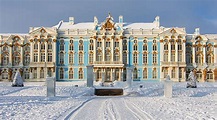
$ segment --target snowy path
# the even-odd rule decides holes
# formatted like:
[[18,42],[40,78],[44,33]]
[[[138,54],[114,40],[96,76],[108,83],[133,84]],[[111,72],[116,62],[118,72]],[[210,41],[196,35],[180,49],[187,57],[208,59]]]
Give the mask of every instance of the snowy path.
[[65,117],[68,119],[75,120],[73,119],[80,120],[97,120],[120,120],[124,119],[131,120],[140,120],[144,119],[148,120],[152,120],[153,118],[144,111],[139,108],[134,104],[133,103],[128,101],[121,97],[97,97],[97,98],[90,100],[92,101],[87,102],[76,110],[69,114],[69,115],[73,115],[70,117]]

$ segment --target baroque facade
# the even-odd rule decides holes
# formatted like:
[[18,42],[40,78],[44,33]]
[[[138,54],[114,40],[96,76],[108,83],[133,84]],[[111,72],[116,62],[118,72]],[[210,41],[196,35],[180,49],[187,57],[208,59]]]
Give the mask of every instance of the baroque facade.
[[198,28],[196,29],[194,34],[187,34],[184,28],[176,28],[178,27],[166,28],[160,25],[160,18],[157,16],[153,22],[147,23],[125,23],[123,20],[123,16],[119,16],[119,22],[114,22],[113,17],[109,14],[107,18],[100,24],[95,16],[93,22],[75,23],[73,17],[70,17],[68,22],[61,21],[56,25],[52,27],[30,27],[29,34],[0,34],[0,80],[7,81],[11,81],[18,69],[25,81],[44,81],[47,76],[55,76],[58,81],[86,80],[86,65],[94,65],[94,79],[97,81],[104,81],[104,82],[117,80],[122,81],[126,80],[126,67],[130,66],[133,67],[133,80],[143,80],[160,81],[165,79],[166,75],[170,75],[172,81],[185,81],[188,75],[193,68],[197,68],[197,76],[199,81],[217,81],[217,34],[205,34],[201,35]]

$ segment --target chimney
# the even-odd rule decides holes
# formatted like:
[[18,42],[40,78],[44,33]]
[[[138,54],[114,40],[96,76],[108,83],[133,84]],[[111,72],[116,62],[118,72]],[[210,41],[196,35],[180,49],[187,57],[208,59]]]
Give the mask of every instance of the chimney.
[[160,18],[161,17],[157,16],[155,18],[154,24],[155,23],[157,28],[161,27],[160,26]]
[[195,32],[194,33],[195,35],[199,35],[200,33],[200,28],[195,28]]
[[123,26],[123,16],[121,16],[123,15],[119,16],[119,24],[122,28]]
[[97,25],[98,24],[98,20],[96,16],[94,16],[94,25]]
[[69,17],[69,24],[72,24],[73,26],[74,22],[74,17]]

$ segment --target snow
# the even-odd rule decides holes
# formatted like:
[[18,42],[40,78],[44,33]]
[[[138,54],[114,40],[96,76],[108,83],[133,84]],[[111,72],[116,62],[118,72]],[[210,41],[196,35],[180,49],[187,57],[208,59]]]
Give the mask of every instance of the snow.
[[71,24],[68,22],[62,22],[62,24],[59,24],[53,27],[57,27],[58,25],[58,29],[77,29],[75,30],[80,29],[88,29],[93,30],[95,27],[93,22],[85,22],[81,23]]
[[[11,83],[7,82],[0,82],[0,119],[6,119],[10,120],[15,119],[60,119],[58,120],[67,119],[83,120],[87,119],[96,120],[104,120],[125,119],[129,120],[142,119],[148,120],[167,119],[187,119],[191,120],[198,119],[208,119],[212,120],[217,119],[217,83],[198,83],[197,88],[186,88],[186,83],[173,83],[173,98],[168,98],[164,97],[164,86],[163,82],[134,82],[132,88],[127,88],[125,83],[116,81],[113,87],[122,87],[124,90],[124,96],[93,96],[93,88],[85,87],[85,81],[81,82],[57,82],[56,91],[56,97],[46,97],[46,86],[44,82],[25,82],[23,87],[11,87]],[[94,83],[95,87],[100,87],[100,82]],[[74,86],[78,84],[78,88]]]
[[124,24],[124,29],[128,28],[129,29],[151,29],[156,28],[156,25],[153,23],[132,23],[130,24]]

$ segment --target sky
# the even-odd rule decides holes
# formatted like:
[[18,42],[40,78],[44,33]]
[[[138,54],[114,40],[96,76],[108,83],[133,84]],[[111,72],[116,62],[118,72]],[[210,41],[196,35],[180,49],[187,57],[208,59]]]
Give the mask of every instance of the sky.
[[188,34],[193,33],[195,28],[200,28],[201,34],[217,34],[217,0],[0,0],[0,33],[28,33],[30,27],[38,27],[42,26],[47,27],[51,27],[57,24],[60,20],[67,21],[69,17],[74,17],[75,23],[82,22],[92,22],[94,17],[97,16],[99,22],[103,22],[110,12],[114,19],[114,21],[118,22],[118,16],[123,14],[124,21],[129,23],[138,22],[152,22],[156,16],[160,16],[160,22],[161,26],[168,27],[185,27]]

